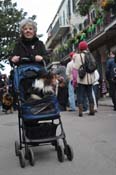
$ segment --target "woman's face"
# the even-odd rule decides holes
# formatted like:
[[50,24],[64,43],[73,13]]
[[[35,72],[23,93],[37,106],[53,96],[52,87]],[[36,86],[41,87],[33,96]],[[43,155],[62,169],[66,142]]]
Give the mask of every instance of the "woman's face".
[[28,24],[27,24],[23,27],[22,32],[23,34],[25,38],[26,38],[30,39],[34,37],[35,33],[35,31],[32,25]]

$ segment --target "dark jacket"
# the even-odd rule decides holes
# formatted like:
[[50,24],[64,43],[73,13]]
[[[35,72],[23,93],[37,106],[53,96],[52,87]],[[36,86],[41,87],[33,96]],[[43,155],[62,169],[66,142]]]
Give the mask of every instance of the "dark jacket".
[[106,67],[106,79],[109,81],[111,81],[112,77],[111,73],[112,74],[113,65],[115,65],[116,63],[115,64],[115,59],[114,58],[110,58],[107,60]]
[[[20,63],[19,61],[18,65],[23,63],[25,62],[21,61],[21,58],[29,58],[29,62],[31,63],[34,62],[36,54],[37,55],[43,56],[43,57],[46,63],[46,59],[47,53],[45,47],[42,41],[41,41],[36,37],[35,37],[31,40],[27,39],[23,37],[21,38],[16,42],[15,47],[13,51],[12,56],[20,56]],[[43,65],[43,61],[42,61],[38,63],[41,65]],[[12,64],[11,57],[10,59],[10,63]]]

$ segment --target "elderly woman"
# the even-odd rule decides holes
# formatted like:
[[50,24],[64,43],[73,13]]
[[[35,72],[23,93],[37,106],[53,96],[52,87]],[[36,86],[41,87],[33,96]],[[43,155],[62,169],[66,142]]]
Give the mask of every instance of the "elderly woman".
[[37,62],[41,65],[43,65],[43,58],[45,58],[46,54],[45,46],[44,46],[43,42],[39,40],[36,33],[37,33],[37,24],[33,21],[30,19],[25,19],[21,21],[20,26],[20,37],[18,41],[16,42],[14,50],[12,56],[11,55],[10,61],[11,65],[14,64],[19,65],[23,63],[24,63],[24,59],[23,61],[22,58],[28,58],[30,63],[33,62]]
[[[29,19],[25,19],[21,21],[20,26],[20,37],[16,43],[12,54],[10,58],[11,67],[13,64],[18,66],[26,63],[31,64],[36,62],[36,65],[38,62],[38,66],[44,66],[44,60],[46,63],[45,57],[46,59],[46,50],[44,45],[43,42],[38,39],[37,34],[37,25],[33,20]],[[22,86],[24,87],[25,97],[27,99],[30,94],[30,93],[28,89],[32,86],[32,81],[31,77],[30,79],[28,78],[27,80],[22,82]],[[42,72],[41,70],[41,74],[46,73],[46,70],[42,69],[44,71]]]

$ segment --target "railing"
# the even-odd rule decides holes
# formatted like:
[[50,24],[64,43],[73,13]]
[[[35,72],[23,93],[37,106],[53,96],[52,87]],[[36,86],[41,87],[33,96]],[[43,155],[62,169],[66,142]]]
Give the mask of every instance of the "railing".
[[52,30],[51,32],[51,36],[54,36],[58,31],[60,27],[59,18],[56,23],[55,24],[55,25]]

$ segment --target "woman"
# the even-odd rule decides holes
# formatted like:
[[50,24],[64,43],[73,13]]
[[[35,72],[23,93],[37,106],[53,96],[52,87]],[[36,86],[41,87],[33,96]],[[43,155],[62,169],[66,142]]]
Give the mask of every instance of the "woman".
[[[83,101],[84,101],[86,96],[87,96],[89,104],[89,115],[93,115],[95,114],[94,111],[94,103],[92,93],[92,87],[95,80],[94,75],[94,73],[87,73],[87,71],[84,77],[85,78],[80,78],[78,73],[78,100],[79,112],[79,116],[82,117],[83,115]],[[75,53],[74,58],[73,56],[74,65],[73,65],[78,71],[80,67],[81,67],[83,63],[85,63],[86,56],[85,56],[88,51],[89,53],[89,50],[88,45],[86,41],[82,41],[79,43],[78,50],[79,48],[79,53]]]
[[24,62],[23,58],[28,58],[28,62],[32,63],[33,62],[37,62],[41,65],[43,65],[43,57],[45,60],[46,54],[46,52],[45,47],[42,41],[39,40],[36,33],[37,33],[37,24],[33,21],[30,19],[25,19],[21,21],[20,26],[20,37],[18,41],[16,42],[14,50],[11,59],[10,57],[10,62],[12,66],[12,63],[16,65],[19,65],[27,61],[25,60]]
[[[37,24],[33,21],[30,19],[25,19],[21,21],[20,26],[20,37],[16,43],[14,48],[12,56],[10,58],[11,67],[14,64],[18,66],[22,64],[29,63],[27,64],[35,63],[35,62],[39,64],[37,65],[44,66],[44,60],[46,63],[45,57],[46,59],[46,52],[45,47],[42,41],[39,40],[37,36]],[[22,82],[22,85],[24,89],[25,93],[25,98],[28,98],[29,94],[27,91],[28,88],[32,86],[32,81],[31,79],[27,79],[27,80]],[[40,74],[42,74],[41,75],[47,72],[43,68]]]

